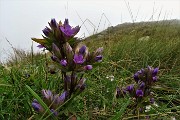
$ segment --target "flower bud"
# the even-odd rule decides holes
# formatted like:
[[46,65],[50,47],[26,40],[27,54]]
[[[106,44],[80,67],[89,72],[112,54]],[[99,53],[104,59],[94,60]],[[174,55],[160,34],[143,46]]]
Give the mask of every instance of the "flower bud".
[[60,64],[65,67],[66,65],[67,67],[67,61],[64,59],[60,61]]
[[134,87],[134,84],[132,84],[126,87],[126,89],[127,91],[132,92]]
[[87,70],[91,70],[93,68],[92,65],[87,65],[83,67],[85,68],[83,69]]
[[36,99],[34,99],[32,103],[32,106],[35,111],[39,112],[43,112],[44,110],[42,106],[40,105]]
[[52,29],[56,29],[58,26],[58,24],[54,18],[52,18],[49,24]]
[[44,34],[46,37],[50,37],[51,29],[50,30],[47,26],[46,28],[42,30]]
[[102,55],[99,55],[95,57],[95,61],[97,62],[101,62],[103,57]]

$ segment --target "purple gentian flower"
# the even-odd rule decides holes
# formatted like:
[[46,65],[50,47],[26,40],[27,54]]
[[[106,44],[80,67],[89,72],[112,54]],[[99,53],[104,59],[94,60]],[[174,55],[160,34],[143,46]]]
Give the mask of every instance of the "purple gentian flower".
[[83,54],[81,55],[85,54],[87,48],[84,44],[79,50],[79,54]]
[[45,36],[48,37],[49,37],[49,36],[51,32],[51,28],[50,30],[47,26],[46,28],[42,30]]
[[63,26],[60,26],[60,30],[68,37],[73,37],[74,36],[79,32],[80,28],[81,27],[77,26],[74,28],[72,28],[69,24],[69,23],[68,19],[65,19]]
[[134,79],[137,83],[139,80],[139,76],[138,78],[139,74],[140,73],[136,72],[133,77],[134,77]]
[[141,85],[139,87],[141,90],[144,89],[145,85],[145,83],[143,82],[139,84]]
[[134,87],[134,84],[132,84],[126,87],[126,89],[127,91],[132,92]]
[[45,98],[50,101],[54,100],[53,99],[53,95],[51,91],[49,90],[44,90],[43,88],[42,93],[44,97]]
[[95,61],[97,62],[101,62],[103,57],[102,55],[99,55],[95,57]]
[[67,61],[64,59],[63,58],[60,62],[61,65],[65,67],[67,65]]
[[52,27],[50,28],[56,29],[58,26],[58,24],[54,18],[52,18],[50,24],[48,24]]
[[150,98],[150,102],[152,105],[155,101],[154,98]]
[[144,69],[142,69],[138,71],[139,74],[143,74],[144,73]]
[[67,91],[64,91],[61,95],[56,98],[56,103],[58,104],[62,104],[65,100],[67,95]]
[[155,82],[157,81],[157,76],[153,76],[155,77],[152,77],[152,81]]
[[141,97],[143,97],[144,94],[142,90],[138,89],[137,91],[136,89],[136,96]]
[[153,77],[156,76],[159,70],[159,68],[155,68],[152,72],[152,75]]
[[93,68],[92,65],[87,65],[83,67],[85,68],[83,69],[87,70],[91,70]]
[[44,110],[42,106],[40,105],[36,99],[34,99],[32,103],[32,106],[35,111],[39,112],[43,112]]
[[83,55],[79,54],[75,54],[74,57],[74,59],[73,59],[76,64],[80,64],[84,63],[85,59],[84,61]]

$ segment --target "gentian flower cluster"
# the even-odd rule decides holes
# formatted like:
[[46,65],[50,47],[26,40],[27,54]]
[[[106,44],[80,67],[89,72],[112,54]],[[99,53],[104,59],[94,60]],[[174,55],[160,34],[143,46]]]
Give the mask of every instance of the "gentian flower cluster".
[[[49,107],[52,113],[56,116],[58,116],[58,112],[56,111],[55,111],[59,105],[63,104],[65,100],[66,100],[68,95],[67,91],[65,91],[60,95],[57,94],[53,95],[53,93],[49,90],[42,90],[43,99],[44,101]],[[45,111],[43,107],[42,107],[36,99],[34,99],[32,103],[32,106],[34,109],[36,111],[43,114]]]
[[137,84],[132,84],[127,86],[127,87],[119,89],[121,88],[117,87],[116,90],[116,98],[122,97],[127,94],[129,94],[129,96],[133,98],[133,101],[134,99],[137,106],[139,102],[140,103],[144,100],[146,99],[144,98],[151,97],[148,99],[148,103],[154,103],[155,100],[154,99],[152,95],[151,88],[158,79],[157,75],[159,70],[158,68],[153,68],[149,66],[147,68],[143,69],[140,70],[135,73],[133,77],[136,83]]
[[[39,43],[38,48],[43,48],[47,50],[52,54],[51,58],[55,65],[57,65],[59,70],[61,70],[62,78],[64,82],[64,91],[61,96],[55,95],[54,96],[50,90],[43,90],[43,95],[45,99],[44,100],[47,105],[51,105],[49,107],[54,114],[57,115],[57,111],[55,111],[56,108],[65,101],[71,98],[72,95],[77,95],[81,93],[85,88],[86,87],[85,82],[86,78],[83,78],[83,74],[93,69],[93,64],[99,62],[101,62],[103,58],[102,54],[103,50],[103,48],[99,48],[90,54],[88,47],[82,44],[80,44],[80,40],[74,36],[79,32],[80,28],[79,26],[73,27],[69,25],[69,21],[66,18],[63,25],[60,20],[58,24],[55,19],[51,19],[49,23],[50,28],[46,26],[42,31],[44,32],[43,39],[32,38],[32,40],[38,43]],[[44,108],[36,101],[38,100],[34,100],[32,104],[34,110],[40,112],[44,112]]]

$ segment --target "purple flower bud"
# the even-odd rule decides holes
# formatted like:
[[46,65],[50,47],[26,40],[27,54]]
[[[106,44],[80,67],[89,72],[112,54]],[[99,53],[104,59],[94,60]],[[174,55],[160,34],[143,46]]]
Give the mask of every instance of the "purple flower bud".
[[50,101],[54,100],[53,99],[53,95],[51,91],[49,90],[44,90],[43,88],[42,93],[42,94],[44,97],[45,98]]
[[103,57],[102,55],[99,55],[95,57],[95,61],[97,62],[101,62]]
[[51,109],[51,112],[56,116],[58,116],[58,112],[53,109]]
[[54,29],[58,27],[58,24],[54,18],[52,18],[50,24],[50,26]]
[[127,91],[132,92],[134,87],[134,84],[132,84],[126,87],[126,89]]
[[32,106],[35,111],[39,112],[43,112],[44,109],[43,108],[37,101],[38,100],[34,100],[32,103]]
[[57,57],[53,55],[52,57],[51,55],[51,58],[53,61],[57,61],[59,59]]
[[39,49],[44,48],[44,46],[40,44],[37,46]]
[[141,90],[144,89],[145,85],[145,84],[146,83],[142,82],[139,87]]
[[147,67],[149,71],[152,71],[154,69],[150,66]]
[[60,64],[65,67],[67,65],[67,61],[64,59],[60,61]]
[[60,104],[62,104],[65,100],[67,96],[67,91],[64,91],[57,99],[57,103]]
[[139,74],[143,74],[144,73],[144,69],[142,69],[138,71]]
[[95,52],[95,56],[101,55],[103,51],[103,47],[98,48]]
[[87,65],[83,67],[85,68],[83,69],[87,70],[91,70],[93,68],[92,65]]
[[153,77],[156,76],[159,70],[159,68],[155,68],[152,72],[152,75]]
[[85,54],[86,50],[87,47],[84,45],[79,49],[79,54],[83,54],[81,55]]
[[84,63],[85,59],[84,61],[83,55],[79,54],[80,55],[76,54],[74,55],[74,59],[73,59],[76,64],[80,64]]
[[154,98],[150,98],[150,102],[152,105],[155,101]]
[[153,76],[155,77],[152,77],[152,81],[155,82],[157,81],[157,76]]
[[47,26],[46,28],[42,30],[45,36],[48,37],[49,37],[49,36],[51,32],[51,31]]
[[139,80],[139,76],[138,78],[139,74],[138,72],[133,75],[135,76],[133,76],[135,81],[138,82]]
[[136,89],[136,96],[139,97],[143,97],[144,94],[142,90],[138,89],[137,91]]

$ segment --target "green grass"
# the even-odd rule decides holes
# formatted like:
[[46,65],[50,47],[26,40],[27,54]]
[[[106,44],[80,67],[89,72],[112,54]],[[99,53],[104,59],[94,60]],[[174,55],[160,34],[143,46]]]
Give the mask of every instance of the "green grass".
[[[103,46],[104,48],[104,59],[102,63],[84,76],[87,78],[87,87],[83,93],[72,101],[64,111],[66,114],[71,113],[71,115],[75,115],[79,119],[84,120],[91,119],[95,120],[118,119],[137,119],[137,115],[132,114],[133,109],[129,105],[128,98],[120,99],[115,99],[115,92],[116,86],[124,86],[133,82],[132,76],[136,71],[149,65],[155,67],[159,67],[160,71],[159,75],[159,79],[156,85],[153,89],[155,100],[159,107],[153,106],[152,109],[146,114],[140,114],[139,116],[142,120],[147,115],[151,116],[151,119],[159,119],[168,120],[174,115],[178,120],[180,112],[180,22],[175,20],[173,21],[149,22],[144,22],[132,24],[117,26],[109,29],[103,34],[100,33],[89,37],[84,42],[91,50]],[[51,61],[48,55],[23,52],[22,50],[16,50],[15,55],[17,56],[10,58],[6,65],[1,64],[0,69],[0,119],[11,120],[21,119],[23,120],[31,117],[35,119],[33,116],[35,113],[31,106],[33,98],[26,86],[27,85],[40,96],[41,89],[49,89],[55,92],[60,93],[63,89],[63,84],[60,73],[50,74],[49,71],[48,65]],[[149,36],[149,41],[139,41],[140,38],[145,36]],[[114,79],[112,82],[107,76],[114,75]]]

